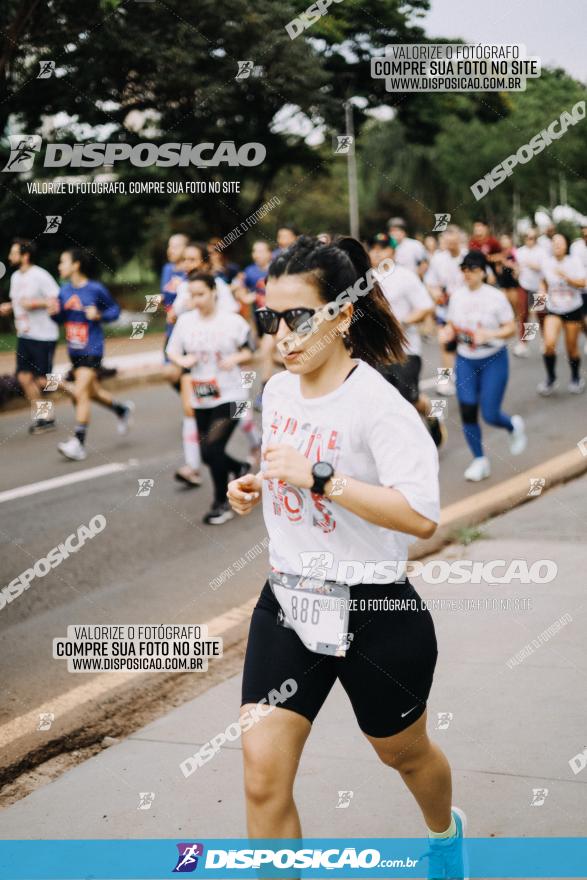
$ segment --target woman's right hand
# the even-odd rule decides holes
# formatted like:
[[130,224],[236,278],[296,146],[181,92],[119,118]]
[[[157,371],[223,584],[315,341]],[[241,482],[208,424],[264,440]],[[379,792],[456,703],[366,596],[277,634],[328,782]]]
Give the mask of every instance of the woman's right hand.
[[228,485],[227,497],[232,509],[240,515],[247,515],[259,502],[261,497],[262,483],[260,476],[250,473],[232,481]]

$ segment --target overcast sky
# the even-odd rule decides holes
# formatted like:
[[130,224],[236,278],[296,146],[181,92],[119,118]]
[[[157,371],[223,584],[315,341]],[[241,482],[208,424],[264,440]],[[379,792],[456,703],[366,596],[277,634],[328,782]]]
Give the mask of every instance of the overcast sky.
[[470,42],[497,43],[521,43],[526,44],[528,55],[539,57],[543,65],[562,67],[581,81],[587,82],[586,22],[587,0],[486,0],[480,4],[467,0],[431,0],[431,11],[421,20],[428,37],[461,37]]

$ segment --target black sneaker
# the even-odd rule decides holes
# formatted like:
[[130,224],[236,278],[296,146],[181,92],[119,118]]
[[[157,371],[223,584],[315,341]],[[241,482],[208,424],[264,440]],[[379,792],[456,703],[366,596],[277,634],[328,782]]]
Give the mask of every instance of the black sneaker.
[[446,427],[442,421],[436,417],[427,417],[426,421],[429,432],[437,448],[440,449],[447,439],[447,431]]
[[220,505],[214,505],[210,510],[203,518],[203,522],[206,524],[220,525],[234,518],[234,514],[228,503]]
[[55,419],[46,420],[42,419],[39,419],[32,422],[28,429],[29,433],[34,435],[46,433],[56,429]]

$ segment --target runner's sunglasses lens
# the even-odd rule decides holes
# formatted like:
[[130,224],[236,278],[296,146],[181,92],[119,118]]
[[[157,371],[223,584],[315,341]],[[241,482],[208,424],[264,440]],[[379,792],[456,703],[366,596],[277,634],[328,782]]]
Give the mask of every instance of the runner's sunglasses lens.
[[312,318],[316,310],[308,308],[299,308],[289,309],[282,312],[278,312],[268,308],[263,308],[256,311],[261,326],[264,332],[272,336],[277,333],[280,321],[282,318],[290,330],[295,331],[302,326]]

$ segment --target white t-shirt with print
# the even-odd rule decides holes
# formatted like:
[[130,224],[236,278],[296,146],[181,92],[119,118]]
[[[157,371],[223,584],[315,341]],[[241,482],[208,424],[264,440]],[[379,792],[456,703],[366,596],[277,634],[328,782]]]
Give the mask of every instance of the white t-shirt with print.
[[524,245],[517,249],[516,254],[516,258],[519,265],[519,276],[518,280],[521,287],[528,291],[535,293],[537,292],[542,278],[542,268],[545,258],[545,250],[538,245],[531,247]]
[[[238,313],[239,306],[234,297],[230,287],[223,279],[217,278],[215,281],[216,303],[220,311]],[[191,309],[191,297],[187,280],[182,282],[178,285],[177,294],[172,306],[176,316],[182,314]]]
[[51,319],[45,308],[40,309],[28,310],[23,307],[22,301],[28,299],[38,299],[49,300],[59,297],[59,286],[50,274],[44,268],[34,265],[25,271],[16,270],[10,278],[10,289],[9,293],[12,304],[17,336],[40,341],[54,341],[58,339],[59,331],[57,323]]
[[418,266],[422,261],[427,259],[427,254],[423,245],[417,240],[406,237],[396,246],[394,259],[396,263],[410,270],[417,274]]
[[547,287],[547,295],[546,306],[548,310],[556,314],[562,314],[574,311],[582,307],[582,301],[581,288],[573,287],[558,274],[559,269],[573,279],[579,280],[586,277],[586,271],[578,257],[567,254],[561,261],[554,257],[545,258],[543,266],[543,272]]
[[245,319],[239,315],[223,312],[217,309],[211,318],[202,318],[198,310],[191,310],[180,315],[174,327],[166,348],[167,355],[198,354],[198,361],[190,371],[193,391],[192,404],[193,408],[210,408],[224,403],[245,400],[248,392],[243,386],[241,375],[241,367],[237,365],[227,370],[220,368],[219,364],[225,358],[239,351],[249,341],[250,329]]
[[502,291],[487,284],[483,284],[474,292],[464,285],[452,294],[448,308],[448,320],[453,326],[457,335],[457,353],[463,357],[477,359],[485,358],[506,345],[506,339],[493,339],[486,344],[475,346],[472,340],[474,331],[480,329],[496,330],[504,324],[514,320],[514,312],[506,296]]
[[[373,273],[378,280],[383,293],[387,300],[393,313],[398,320],[402,324],[411,313],[425,309],[432,309],[434,304],[425,286],[414,273],[402,266],[395,265],[393,271],[384,277],[379,276],[378,272]],[[416,355],[421,355],[422,347],[421,337],[416,324],[404,325],[405,333],[408,341],[407,354]]]
[[[415,409],[378,372],[360,360],[357,367],[345,382],[334,391],[321,397],[308,399],[301,396],[299,376],[285,371],[274,375],[266,385],[263,394],[263,451],[271,444],[288,444],[299,450],[313,463],[319,460],[329,462],[338,474],[374,485],[391,487],[400,491],[414,510],[437,523],[439,519],[438,455],[434,444]],[[269,556],[271,566],[279,571],[300,575],[311,557],[322,554],[328,579],[336,579],[339,561],[405,563],[413,537],[372,524],[338,505],[335,500],[277,480],[263,480],[263,513],[270,541]],[[381,576],[366,568],[359,577],[349,565],[347,582],[381,582]]]

